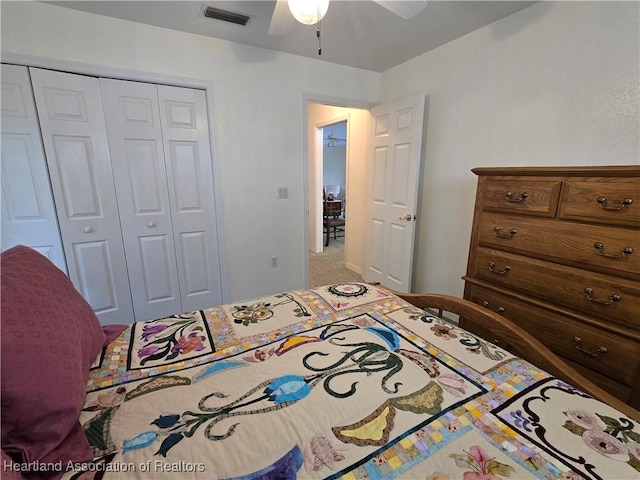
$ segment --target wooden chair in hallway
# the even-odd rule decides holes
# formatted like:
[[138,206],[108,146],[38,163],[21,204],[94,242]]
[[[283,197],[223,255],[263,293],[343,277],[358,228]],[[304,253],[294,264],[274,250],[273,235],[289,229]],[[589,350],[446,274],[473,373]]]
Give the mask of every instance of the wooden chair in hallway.
[[323,222],[324,232],[326,235],[325,246],[329,245],[331,233],[333,233],[334,239],[338,238],[338,233],[342,234],[339,236],[344,236],[345,219],[342,215],[343,206],[343,202],[339,200],[328,200],[323,191]]

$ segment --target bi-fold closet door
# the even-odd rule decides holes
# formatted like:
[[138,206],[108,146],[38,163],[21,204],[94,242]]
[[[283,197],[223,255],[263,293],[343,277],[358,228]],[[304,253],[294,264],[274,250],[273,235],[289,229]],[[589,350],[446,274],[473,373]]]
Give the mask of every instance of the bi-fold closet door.
[[30,72],[70,278],[92,306],[103,323],[142,321],[222,303],[221,285],[205,95],[201,90],[91,77],[32,68]]
[[0,247],[2,251],[21,244],[29,246],[50,259],[55,265],[66,273],[66,266],[47,169],[29,75],[28,69],[23,66],[2,64],[0,76],[1,84],[0,119],[1,167],[1,226]]

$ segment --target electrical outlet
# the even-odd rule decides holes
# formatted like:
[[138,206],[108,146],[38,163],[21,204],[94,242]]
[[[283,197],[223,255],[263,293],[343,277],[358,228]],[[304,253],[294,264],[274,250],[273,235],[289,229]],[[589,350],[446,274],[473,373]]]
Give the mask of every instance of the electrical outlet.
[[276,256],[272,256],[271,259],[271,267],[273,268],[278,267],[278,257]]

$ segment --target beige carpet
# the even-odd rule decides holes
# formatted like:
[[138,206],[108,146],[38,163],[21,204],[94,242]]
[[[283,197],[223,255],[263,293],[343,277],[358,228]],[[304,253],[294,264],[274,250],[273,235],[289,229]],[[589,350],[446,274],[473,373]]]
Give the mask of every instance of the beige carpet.
[[313,288],[325,285],[345,282],[362,281],[361,275],[348,269],[344,265],[344,238],[332,239],[328,247],[324,247],[323,253],[309,253],[309,287]]

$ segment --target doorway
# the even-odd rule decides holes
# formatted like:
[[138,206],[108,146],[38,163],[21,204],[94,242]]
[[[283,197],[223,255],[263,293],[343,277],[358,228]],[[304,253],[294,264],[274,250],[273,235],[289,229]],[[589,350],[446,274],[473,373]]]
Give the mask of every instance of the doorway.
[[322,128],[340,121],[340,115],[347,119],[346,201],[348,205],[345,250],[345,266],[369,281],[388,282],[391,287],[401,291],[410,291],[414,256],[415,223],[418,217],[419,166],[424,155],[423,132],[428,110],[428,102],[423,91],[372,107],[336,107],[317,99],[305,98],[306,109],[304,142],[307,155],[305,176],[308,189],[308,222],[305,234],[308,244],[305,277],[308,281],[310,252],[321,251],[322,231],[317,228],[317,220],[322,214]]
[[[332,218],[346,221],[346,195],[347,129],[347,120],[322,127],[322,154],[317,161],[322,163],[322,196],[331,210]],[[332,246],[340,246],[343,251],[346,240],[346,224],[344,228],[334,229],[333,234],[324,236],[323,253],[326,253],[327,248]],[[317,226],[326,231],[323,225]],[[320,222],[324,221],[324,217],[320,219]],[[344,261],[344,253],[342,256]]]
[[361,275],[347,268],[345,260],[347,237],[346,229],[347,215],[347,203],[346,199],[347,181],[348,118],[318,128],[318,134],[320,145],[316,148],[318,169],[321,173],[320,191],[323,201],[327,202],[326,207],[330,207],[334,218],[345,221],[345,226],[327,230],[323,224],[324,216],[317,218],[316,223],[316,230],[323,232],[322,242],[318,245],[321,251],[309,251],[309,284],[311,288],[334,283],[361,281]]
[[[307,231],[308,247],[307,276],[310,286],[316,286],[311,279],[317,272],[310,271],[317,268],[318,255],[322,255],[326,238],[323,234],[322,213],[322,194],[324,185],[340,185],[342,198],[346,207],[345,237],[336,239],[330,238],[329,248],[335,254],[335,247],[340,243],[342,250],[328,270],[334,270],[333,276],[327,274],[325,284],[359,280],[362,272],[364,259],[365,203],[366,195],[365,172],[370,113],[368,109],[342,107],[309,101],[307,108],[307,124],[306,135],[308,158],[307,162],[308,182],[308,222]],[[338,167],[340,160],[344,166],[342,172]]]

